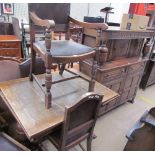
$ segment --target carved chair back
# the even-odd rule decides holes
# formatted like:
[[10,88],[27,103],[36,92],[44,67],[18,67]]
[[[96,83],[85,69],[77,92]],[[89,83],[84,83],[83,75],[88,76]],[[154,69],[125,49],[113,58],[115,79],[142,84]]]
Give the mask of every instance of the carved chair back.
[[18,60],[14,58],[10,57],[0,57],[0,82],[1,82],[14,79],[20,78],[20,72],[19,65],[21,61]]
[[[34,12],[39,18],[43,19],[54,20],[55,22],[55,26],[52,30],[53,32],[58,33],[59,40],[61,40],[61,33],[65,33],[65,39],[69,40],[68,28],[69,30],[69,22],[68,18],[70,14],[70,3],[37,3],[30,3],[28,7],[29,12]],[[30,22],[30,32],[33,33],[32,31],[40,32],[44,32],[44,29],[40,27],[34,25],[31,19]],[[33,37],[35,36],[30,36]]]
[[65,112],[64,125],[63,123],[61,147],[67,150],[72,147],[76,144],[80,143],[83,140],[87,138],[92,136],[98,113],[99,109],[100,108],[103,96],[90,92],[82,96],[80,100],[73,106],[69,108],[66,107]]
[[12,22],[14,34],[18,37],[18,39],[22,40],[21,35],[21,34],[20,31],[21,33],[20,29],[19,22],[18,18],[14,17],[12,17]]
[[[20,61],[14,58],[10,57],[4,57],[0,56],[0,82],[2,82],[15,79],[20,78],[20,71],[19,67]],[[5,104],[5,103],[1,97],[0,95],[0,113],[5,111],[9,111],[6,105]],[[5,122],[1,116],[0,118],[0,124]]]

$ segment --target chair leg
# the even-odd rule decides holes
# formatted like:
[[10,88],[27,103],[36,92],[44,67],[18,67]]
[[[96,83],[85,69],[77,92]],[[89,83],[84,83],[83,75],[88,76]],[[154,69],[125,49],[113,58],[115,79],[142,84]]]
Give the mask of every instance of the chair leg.
[[32,75],[35,71],[35,67],[36,57],[36,53],[32,48],[31,53],[31,61],[30,72],[30,76],[29,74],[30,81],[33,81],[33,75]]
[[87,138],[87,151],[91,151],[92,138],[91,136]]
[[48,110],[52,105],[52,95],[50,91],[51,89],[52,83],[52,79],[51,68],[50,67],[46,67],[45,82],[46,91],[45,96],[45,105]]
[[81,144],[80,142],[79,144],[80,148],[84,151],[86,151],[82,145]]
[[62,64],[60,68],[59,74],[62,75],[64,70],[65,70],[65,68],[66,64]]

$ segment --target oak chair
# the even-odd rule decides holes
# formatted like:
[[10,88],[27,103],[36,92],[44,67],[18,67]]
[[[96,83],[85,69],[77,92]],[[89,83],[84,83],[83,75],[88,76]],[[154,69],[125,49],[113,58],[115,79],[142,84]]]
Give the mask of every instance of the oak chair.
[[[11,57],[6,57],[0,56],[0,82],[16,79],[26,77],[28,77],[30,73],[30,68],[31,60],[29,59],[25,60],[21,60]],[[35,74],[41,74],[45,73],[45,65],[41,58],[36,58],[36,64],[37,68],[35,72]]]
[[98,114],[99,108],[100,108],[103,96],[90,92],[89,92],[87,93],[81,97],[77,103],[71,107],[66,107],[65,110],[64,122],[63,125],[60,126],[53,132],[48,136],[48,138],[54,145],[58,150],[68,150],[78,144],[79,144],[83,151],[84,149],[80,143],[81,142],[86,139],[87,139],[87,150],[90,151],[91,149],[91,144],[93,136],[93,133]]
[[15,79],[20,78],[20,72],[19,65],[21,62],[21,61],[15,58],[9,57],[4,57],[0,56],[0,82],[7,81],[7,80],[11,80]]
[[[70,23],[71,22],[80,26],[84,28],[93,28],[101,30],[101,29],[104,30],[108,28],[106,24],[100,23],[91,23],[81,22],[74,19],[69,16],[70,14],[70,4],[68,3],[54,3],[50,4],[38,3],[36,4],[32,3],[34,4],[29,4],[29,10],[30,28],[30,32],[31,50],[32,50],[31,54],[32,66],[31,64],[30,81],[31,81],[35,80],[38,84],[45,94],[45,106],[47,109],[51,107],[52,103],[52,95],[50,91],[53,82],[52,81],[52,76],[51,71],[53,63],[63,64],[60,71],[60,75],[62,75],[66,64],[75,62],[82,61],[89,58],[93,58],[92,73],[91,81],[89,81],[89,87],[88,91],[93,91],[94,87],[97,62],[96,58],[98,53],[97,53],[95,49],[75,42],[70,40],[69,22]],[[35,70],[35,58],[37,53],[41,57],[45,63],[46,70],[45,81],[45,92],[42,88],[42,85],[38,82],[37,78],[33,74]],[[51,39],[51,33],[52,31],[57,32],[61,32],[65,33],[65,39],[67,40],[56,40],[56,41]],[[36,41],[35,38],[35,32],[40,31],[41,28],[45,28],[42,30],[45,34],[45,41]],[[80,77],[76,75],[74,78]]]

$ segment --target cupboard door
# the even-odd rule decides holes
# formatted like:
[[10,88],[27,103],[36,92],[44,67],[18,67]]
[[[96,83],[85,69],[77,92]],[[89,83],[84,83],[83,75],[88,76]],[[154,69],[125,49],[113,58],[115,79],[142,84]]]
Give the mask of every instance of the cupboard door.
[[142,73],[144,71],[145,63],[146,62],[141,62],[137,64],[134,64],[128,67],[128,73],[129,75],[133,74]]
[[139,85],[140,79],[141,81],[142,74],[138,74],[140,75],[132,75],[128,76],[124,82],[124,87],[122,92],[121,93],[120,104],[121,104],[130,100],[134,99],[137,89]]

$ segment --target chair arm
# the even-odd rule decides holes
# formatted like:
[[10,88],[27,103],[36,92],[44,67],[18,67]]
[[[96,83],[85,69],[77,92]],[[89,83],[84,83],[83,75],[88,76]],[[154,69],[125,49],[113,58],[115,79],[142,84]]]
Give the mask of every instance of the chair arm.
[[30,16],[30,18],[34,23],[35,24],[39,26],[43,26],[48,28],[52,28],[55,27],[55,23],[54,20],[48,20],[46,19],[44,20],[38,17],[35,13],[36,12],[29,12]]
[[108,27],[108,25],[104,23],[94,23],[82,22],[75,19],[69,16],[69,21],[73,22],[75,24],[85,28],[95,29],[99,29],[106,30]]

